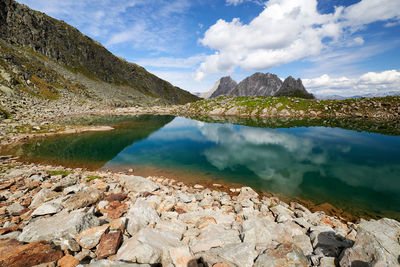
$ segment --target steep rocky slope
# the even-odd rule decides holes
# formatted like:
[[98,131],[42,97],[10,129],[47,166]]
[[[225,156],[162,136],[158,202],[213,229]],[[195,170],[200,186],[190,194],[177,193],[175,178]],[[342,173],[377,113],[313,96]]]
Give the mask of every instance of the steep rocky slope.
[[237,85],[237,82],[233,80],[230,76],[225,76],[227,77],[223,77],[219,80],[217,82],[214,87],[215,89],[210,96],[210,98],[214,98],[219,96],[222,95],[226,95],[232,91]]
[[2,0],[0,6],[0,99],[4,101],[0,105],[10,111],[14,110],[10,103],[14,102],[20,106],[22,99],[30,99],[34,97],[44,101],[57,100],[63,105],[92,102],[116,106],[169,104],[181,104],[197,100],[197,97],[163,80],[148,72],[144,68],[115,56],[97,42],[86,36],[64,22],[52,18],[42,13],[33,10],[12,0]]
[[313,99],[314,97],[312,94],[308,93],[302,83],[301,79],[295,79],[291,76],[287,77],[289,78],[286,78],[281,87],[275,94],[275,96],[287,96],[304,98],[309,99]]
[[248,77],[238,84],[228,95],[231,96],[274,96],[279,89],[282,85],[282,81],[276,75],[269,73],[264,74],[258,72]]

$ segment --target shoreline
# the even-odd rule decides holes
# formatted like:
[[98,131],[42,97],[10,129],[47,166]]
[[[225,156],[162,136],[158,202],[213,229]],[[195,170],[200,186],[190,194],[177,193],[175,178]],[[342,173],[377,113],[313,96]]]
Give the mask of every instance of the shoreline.
[[[344,266],[359,256],[355,251],[360,244],[359,236],[373,225],[377,231],[387,229],[400,233],[400,223],[394,220],[386,219],[344,223],[338,219],[327,215],[323,212],[312,212],[297,202],[285,203],[277,198],[260,195],[248,187],[240,187],[232,196],[219,190],[212,190],[200,184],[191,186],[177,180],[152,176],[146,178],[104,171],[86,171],[81,168],[75,169],[34,164],[27,165],[9,157],[0,157],[0,194],[2,198],[0,208],[0,242],[12,242],[7,240],[16,239],[16,251],[21,250],[36,255],[34,250],[30,252],[27,246],[48,246],[53,257],[44,259],[52,262],[69,261],[76,265],[102,263],[119,265],[123,262],[185,266],[191,261],[208,267],[220,263],[228,264],[223,266],[249,266],[266,263],[262,255],[279,255],[277,259],[290,263],[293,252],[300,266],[318,266],[323,262]],[[1,264],[17,259],[18,254],[11,253],[4,258],[0,257]],[[373,233],[369,242],[380,240],[379,233]],[[160,241],[164,249],[157,248]],[[157,239],[150,239],[156,233]],[[238,249],[246,254],[238,254]],[[67,219],[69,224],[62,224]]]

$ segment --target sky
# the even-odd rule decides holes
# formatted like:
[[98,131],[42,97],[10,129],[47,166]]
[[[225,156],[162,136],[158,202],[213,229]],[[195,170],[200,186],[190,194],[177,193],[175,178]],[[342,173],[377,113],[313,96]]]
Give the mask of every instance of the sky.
[[207,92],[220,77],[229,75],[238,82],[256,72],[270,72],[276,74],[282,79],[291,76],[302,79],[306,89],[317,95],[338,95],[347,96],[395,91],[400,91],[400,0],[197,0],[54,0],[17,0],[29,7],[66,22],[103,45],[114,54],[144,67],[149,71],[179,87],[191,92]]

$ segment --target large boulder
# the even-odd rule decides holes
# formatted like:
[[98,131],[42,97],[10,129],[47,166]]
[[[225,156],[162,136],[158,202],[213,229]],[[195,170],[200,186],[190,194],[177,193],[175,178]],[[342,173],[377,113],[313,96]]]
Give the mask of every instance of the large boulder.
[[396,220],[384,218],[379,220],[363,221],[358,225],[357,234],[355,243],[352,247],[345,250],[343,256],[340,261],[340,266],[355,266],[356,263],[362,263],[366,266],[399,266],[400,262],[400,223]]
[[48,218],[40,218],[28,224],[27,226],[23,228],[23,232],[19,235],[18,240],[25,242],[31,242],[43,240],[50,241],[58,245],[72,242],[75,243],[74,239],[76,235],[85,230],[99,225],[99,221],[97,217],[94,216],[92,212],[85,212],[83,208],[82,210],[77,210],[70,213],[63,211],[56,215]]
[[286,244],[281,244],[276,248],[271,249],[267,249],[263,254],[258,257],[255,263],[254,267],[279,267],[283,266],[292,267],[306,267],[310,265],[307,258],[304,254],[301,249],[294,245],[289,243],[284,243]]
[[157,264],[161,263],[163,259],[163,255],[168,256],[165,252],[172,248],[182,247],[183,243],[172,234],[168,232],[148,228],[144,228],[139,231],[131,238],[124,243],[118,251],[115,259],[126,262],[139,263]]
[[156,210],[143,199],[138,199],[132,207],[128,212],[127,216],[128,220],[127,230],[130,235],[134,235],[137,232],[142,228],[148,225],[155,224],[159,222],[160,218]]
[[159,185],[153,182],[152,181],[139,176],[135,176],[121,175],[120,177],[120,181],[127,191],[140,193],[143,192],[152,192],[157,190],[161,187]]

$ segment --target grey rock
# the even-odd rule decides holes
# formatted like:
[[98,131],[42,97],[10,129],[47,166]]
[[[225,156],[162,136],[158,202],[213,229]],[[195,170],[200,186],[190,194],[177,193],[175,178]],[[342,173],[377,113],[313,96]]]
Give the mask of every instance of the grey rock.
[[289,243],[284,243],[286,244],[281,244],[276,248],[267,249],[263,254],[258,257],[255,263],[254,267],[279,267],[283,266],[292,267],[305,267],[309,266],[308,260],[304,254],[301,249],[294,245]]
[[40,216],[54,214],[62,210],[62,206],[54,203],[44,203],[41,205],[33,211],[32,216]]
[[10,215],[11,214],[17,213],[23,210],[25,207],[18,203],[14,203],[12,204],[8,206],[7,207],[6,209]]
[[103,260],[99,260],[89,264],[83,265],[78,265],[78,267],[80,266],[91,267],[151,267],[151,265],[150,264],[146,264],[128,263],[120,261]]
[[336,266],[335,259],[334,257],[323,257],[318,261],[320,262],[319,267],[334,267]]
[[140,192],[138,193],[147,192],[152,192],[157,190],[161,187],[159,185],[155,183],[148,179],[143,178],[143,177],[136,176],[120,175],[120,180],[122,184],[126,189],[127,190],[133,192]]
[[138,199],[128,212],[127,217],[128,221],[127,230],[130,235],[134,235],[137,232],[142,228],[150,224],[154,224],[159,222],[160,218],[156,210],[151,206],[144,200]]
[[41,204],[51,200],[61,195],[60,194],[49,189],[43,188],[45,189],[41,189],[35,196],[32,201],[30,205],[30,208],[35,208],[41,205]]
[[363,221],[358,225],[356,240],[353,246],[345,250],[343,256],[340,261],[340,266],[350,266],[354,262],[363,262],[369,266],[398,266],[400,258],[400,244],[399,240],[400,232],[400,223],[396,220],[384,218],[379,220]]
[[78,193],[72,195],[66,200],[62,203],[62,206],[67,209],[70,210],[81,209],[79,208],[87,207],[99,201],[103,196],[103,192],[94,188],[90,187],[88,187],[83,190],[78,192]]
[[222,226],[217,224],[211,224],[202,229],[199,236],[191,240],[189,245],[193,253],[195,253],[209,250],[209,249],[217,247],[223,247],[229,244],[236,244],[241,242],[238,231],[230,229],[226,229]]
[[293,237],[293,243],[299,247],[303,252],[306,256],[310,255],[313,253],[313,249],[310,238],[305,234],[301,235],[297,235]]
[[346,241],[343,237],[339,236],[332,230],[323,231],[323,228],[331,228],[329,227],[314,227],[317,229],[310,233],[310,238],[314,249],[319,252],[326,256],[335,257],[339,256],[340,253],[343,249],[351,246],[353,242]]
[[171,235],[171,233],[154,229],[145,228],[142,229],[125,242],[118,251],[115,259],[127,262],[145,263],[154,264],[161,263],[164,250],[170,247],[180,247],[184,245],[177,239],[175,235]]
[[67,237],[73,238],[82,231],[99,225],[99,220],[94,216],[92,212],[86,212],[83,210],[77,210],[70,213],[63,211],[58,214],[48,218],[40,218],[30,223],[23,228],[23,232],[19,235],[18,240],[25,242],[31,242],[43,240],[49,241],[53,241],[53,242],[57,239],[64,239]]
[[201,256],[204,261],[211,266],[219,262],[224,262],[228,263],[231,267],[252,267],[256,258],[258,254],[255,249],[255,245],[247,243],[240,243],[234,244],[227,245],[223,248],[218,248],[212,249],[203,253],[198,254],[197,256]]

